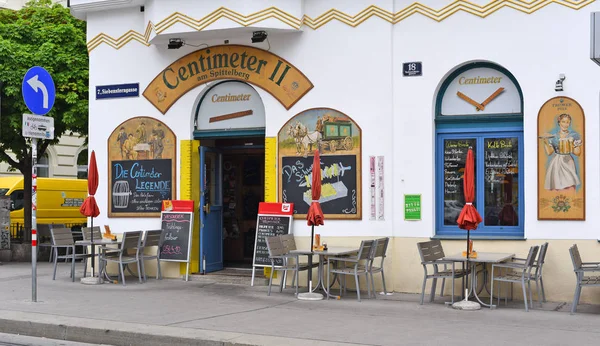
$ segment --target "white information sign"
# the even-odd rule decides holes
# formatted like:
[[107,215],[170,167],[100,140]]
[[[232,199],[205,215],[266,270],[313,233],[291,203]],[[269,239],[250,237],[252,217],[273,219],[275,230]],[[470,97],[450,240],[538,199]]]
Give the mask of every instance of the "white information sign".
[[375,220],[376,218],[376,172],[375,174],[376,169],[375,156],[369,156],[370,172],[370,220]]
[[378,170],[378,196],[379,200],[378,211],[378,220],[384,220],[384,194],[385,190],[384,189],[384,156],[377,156],[378,162],[377,161]]
[[45,139],[54,139],[54,118],[48,116],[44,116],[28,114],[23,114],[22,123],[22,137]]

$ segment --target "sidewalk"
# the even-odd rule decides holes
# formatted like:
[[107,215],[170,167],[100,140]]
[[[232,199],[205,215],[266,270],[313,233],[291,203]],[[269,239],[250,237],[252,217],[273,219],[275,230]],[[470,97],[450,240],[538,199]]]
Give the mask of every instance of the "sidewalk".
[[[297,301],[291,288],[280,294],[276,288],[269,298],[263,285],[255,287],[216,283],[205,277],[199,281],[166,280],[158,281],[152,278],[146,284],[139,284],[135,278],[128,277],[128,286],[109,284],[90,286],[70,282],[68,264],[59,265],[56,281],[52,281],[52,266],[47,263],[38,263],[38,303],[31,303],[31,269],[28,263],[5,263],[0,269],[0,333],[15,333],[74,341],[115,345],[400,345],[408,344],[447,345],[481,344],[492,345],[563,345],[567,344],[596,345],[600,334],[600,306],[580,305],[578,315],[569,315],[570,304],[565,302],[547,302],[541,310],[535,301],[535,309],[526,314],[520,301],[495,310],[484,309],[472,312],[459,311],[446,307],[440,298],[434,303],[418,304],[419,295],[400,294],[357,302],[353,293],[341,300]],[[81,275],[81,264],[78,264],[77,280]]]

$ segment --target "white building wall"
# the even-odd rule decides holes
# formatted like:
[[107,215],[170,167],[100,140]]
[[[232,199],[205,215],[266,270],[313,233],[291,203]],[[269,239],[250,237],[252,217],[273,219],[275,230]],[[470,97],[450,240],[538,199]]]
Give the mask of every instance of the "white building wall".
[[[264,103],[266,114],[266,136],[276,136],[282,125],[298,112],[315,107],[333,107],[353,118],[362,129],[362,220],[349,221],[329,220],[319,231],[324,238],[336,237],[336,244],[355,244],[361,237],[394,236],[387,269],[399,274],[392,280],[393,290],[419,292],[422,275],[415,243],[435,236],[434,142],[435,138],[434,109],[438,88],[448,74],[467,62],[488,61],[504,67],[515,76],[524,93],[524,156],[521,161],[525,176],[525,237],[530,241],[478,241],[478,250],[523,253],[532,245],[539,245],[541,240],[554,240],[549,251],[549,295],[557,299],[572,297],[572,285],[564,280],[572,271],[567,248],[578,239],[583,251],[597,251],[599,199],[595,198],[600,189],[597,173],[600,144],[597,134],[600,126],[597,82],[600,68],[589,60],[589,16],[592,11],[600,11],[600,2],[592,2],[578,10],[554,2],[540,8],[523,2],[495,2],[496,6],[486,6],[492,2],[482,0],[458,7],[459,1],[427,0],[417,4],[390,0],[328,1],[306,0],[299,6],[293,1],[247,5],[243,2],[227,1],[222,5],[245,16],[272,5],[284,8],[298,19],[305,15],[315,20],[333,8],[343,13],[316,29],[303,26],[300,31],[286,30],[272,18],[252,26],[273,26],[269,33],[270,51],[289,61],[310,79],[315,87],[288,111],[266,91],[256,88]],[[106,140],[111,131],[125,120],[137,116],[149,116],[161,120],[175,132],[178,140],[192,139],[194,107],[205,86],[201,86],[183,95],[164,116],[144,98],[95,100],[93,89],[97,85],[139,82],[142,90],[170,63],[199,48],[186,46],[178,50],[167,50],[165,43],[146,46],[135,40],[129,42],[119,41],[116,49],[105,42],[95,46],[90,54],[90,149],[95,149],[101,171],[99,192],[96,197],[101,208],[108,208]],[[537,221],[537,114],[544,101],[559,95],[571,97],[580,103],[586,113],[586,221]],[[131,29],[144,36],[149,20],[157,23],[177,10],[197,20],[216,10],[217,5],[193,1],[155,1],[145,1],[145,13],[135,7],[111,11],[87,12],[89,41],[104,33],[115,41]],[[226,37],[231,44],[251,45],[249,31],[233,20],[220,19],[195,35],[189,27],[179,24],[162,33],[152,33],[150,38],[157,42],[173,36],[179,29],[189,43],[219,45]],[[368,160],[370,155],[385,156],[385,221],[369,221]],[[132,229],[148,229],[157,227],[157,218],[108,218],[103,212],[97,219],[98,224],[109,224],[116,233]],[[422,221],[404,221],[403,196],[422,193]],[[402,62],[422,61],[423,77],[402,77]],[[304,221],[296,221],[293,228],[302,247],[311,232]],[[448,253],[463,250],[463,241],[444,241]],[[554,92],[554,84],[561,72],[567,76],[563,93]],[[372,5],[370,18],[353,17]],[[230,34],[210,30],[235,28]],[[252,46],[268,49],[266,41]],[[592,301],[593,297],[584,294],[583,301]]]

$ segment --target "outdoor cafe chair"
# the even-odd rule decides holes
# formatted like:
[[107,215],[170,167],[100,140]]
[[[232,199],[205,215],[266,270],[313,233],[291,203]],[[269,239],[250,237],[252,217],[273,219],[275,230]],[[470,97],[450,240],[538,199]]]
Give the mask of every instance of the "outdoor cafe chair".
[[600,272],[600,262],[583,262],[576,244],[574,244],[569,250],[577,280],[574,297],[571,310],[571,314],[575,313],[579,302],[582,286],[600,286],[600,276],[584,275],[587,273],[596,273]]
[[[148,280],[147,279],[144,262],[148,260],[157,260],[157,272],[156,279],[162,279],[160,260],[160,253],[162,245],[164,238],[164,231],[160,230],[152,230],[146,231],[141,245],[140,256],[141,270],[142,270],[144,282]],[[151,248],[156,247],[155,253],[147,254],[143,251],[147,248]]]
[[[284,254],[290,254],[291,251],[297,250],[297,245],[296,247],[295,239],[293,234],[287,234],[279,236],[281,240],[284,247]],[[308,262],[298,262],[298,271],[305,271],[309,269]],[[288,259],[299,260],[299,256],[295,257],[291,255]],[[312,268],[318,267],[318,262],[312,263]],[[294,286],[295,280],[295,275],[292,280],[292,286]],[[284,275],[284,287],[285,285],[285,277],[288,275]]]
[[[464,287],[465,276],[469,273],[469,269],[455,269],[455,261],[444,260],[445,254],[440,240],[432,240],[430,241],[417,243],[419,253],[424,271],[424,275],[420,300],[420,305],[423,304],[427,279],[432,279],[431,293],[429,302],[433,302],[435,296],[435,292],[438,279],[442,279],[442,281],[440,297],[443,297],[444,288],[446,279],[452,280],[452,304],[454,301],[455,289],[454,280],[462,277],[462,287]],[[433,273],[428,272],[428,266],[433,268]],[[439,265],[444,265],[442,270]],[[451,265],[450,269],[447,265]]]
[[[54,265],[53,272],[53,280],[55,280],[58,259],[71,259],[71,277],[73,282],[75,279],[75,259],[84,259],[84,278],[87,273],[87,258],[90,256],[86,254],[77,254],[75,250],[75,242],[70,228],[52,228],[50,230],[52,241],[52,250],[54,253],[53,261]],[[62,248],[72,250],[64,255],[60,255],[58,250]]]
[[[371,282],[373,290],[374,297],[376,297],[373,274],[380,273],[382,277],[383,291],[386,296],[387,294],[384,272],[384,262],[386,255],[386,253],[390,238],[386,237],[375,240],[374,246],[370,260],[367,269],[371,278]],[[378,265],[379,266],[375,265],[375,260],[379,258],[381,259]]]
[[[298,296],[299,266],[298,255],[287,253],[280,236],[266,237],[266,243],[271,263],[271,267],[268,290],[268,295],[270,297],[274,272],[276,270],[285,272],[289,271],[293,271],[295,276],[295,295]],[[275,263],[277,259],[282,260],[283,264],[284,265],[276,267]],[[282,293],[285,275],[280,281],[280,291]],[[289,259],[294,259],[293,263],[290,263]]]
[[106,268],[106,263],[111,262],[118,263],[120,276],[121,274],[122,283],[125,287],[125,282],[124,267],[130,264],[136,263],[139,281],[141,283],[143,282],[142,277],[142,272],[140,266],[140,261],[141,257],[140,254],[142,238],[142,231],[132,231],[123,233],[122,241],[119,248],[109,248],[103,251],[99,258],[104,264],[103,268]]
[[[524,262],[519,262],[497,263],[492,264],[490,299],[490,307],[492,309],[494,281],[514,283],[521,283],[523,293],[525,308],[525,312],[529,311],[528,302],[528,298],[532,307],[533,305],[531,290],[532,272],[533,266],[540,247],[538,246],[532,246],[529,251],[528,255]],[[494,274],[496,268],[500,268],[499,275],[495,277]],[[503,274],[501,269],[505,269]],[[529,291],[529,295],[528,297],[527,291]],[[498,295],[498,302],[500,298]]]
[[[542,306],[542,302],[546,302],[545,292],[543,282],[543,267],[549,243],[546,242],[540,246],[540,248],[537,259],[534,261],[533,268],[535,269],[532,275],[531,280],[535,281],[537,290],[538,297],[538,301]],[[523,258],[513,258],[514,263],[518,261],[523,262],[527,260]]]
[[[367,270],[369,265],[369,261],[375,241],[373,240],[363,240],[357,254],[353,256],[343,257],[328,257],[329,265],[327,272],[327,276],[326,285],[329,285],[330,274],[347,275],[353,275],[355,279],[357,295],[357,298],[359,302],[361,301],[360,296],[360,288],[359,275],[366,275],[368,296],[370,296],[370,289],[369,274]],[[340,296],[342,292],[342,286],[346,285],[340,285]],[[329,299],[329,294],[327,294],[327,299]],[[361,264],[365,262],[366,260],[366,264]]]

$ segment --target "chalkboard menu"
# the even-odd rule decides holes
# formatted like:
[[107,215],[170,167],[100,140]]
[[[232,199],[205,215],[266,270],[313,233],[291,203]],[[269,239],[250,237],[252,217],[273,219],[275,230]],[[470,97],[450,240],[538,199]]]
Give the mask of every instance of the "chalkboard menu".
[[[253,266],[257,267],[262,266],[270,266],[271,264],[269,257],[268,249],[266,243],[266,238],[274,236],[289,234],[290,230],[291,216],[277,215],[262,215],[258,215],[256,234],[255,248]],[[283,264],[281,259],[279,259],[275,261],[275,266],[282,266]]]
[[118,216],[115,214],[124,214],[121,216],[135,216],[141,214],[156,213],[160,213],[163,200],[173,199],[173,174],[172,159],[155,159],[153,160],[133,160],[111,161],[110,204],[110,208],[111,216]]
[[[466,158],[469,147],[471,146],[475,155],[476,139],[444,139],[444,225],[457,225],[456,221],[464,205],[463,178],[466,162]],[[478,171],[475,168],[475,177]]]
[[[357,178],[357,155],[328,155],[320,157],[322,174],[322,186],[320,204],[325,217],[329,215],[354,215],[358,213],[357,203],[360,203],[357,186],[360,182]],[[310,205],[312,200],[309,182],[312,175],[313,156],[301,157],[287,156],[282,158],[281,180],[282,188],[282,202],[287,203],[294,203],[294,214],[307,214]]]
[[161,261],[189,262],[190,250],[190,245],[193,223],[193,213],[189,212],[161,212],[161,228],[164,233],[164,240],[161,249]]

